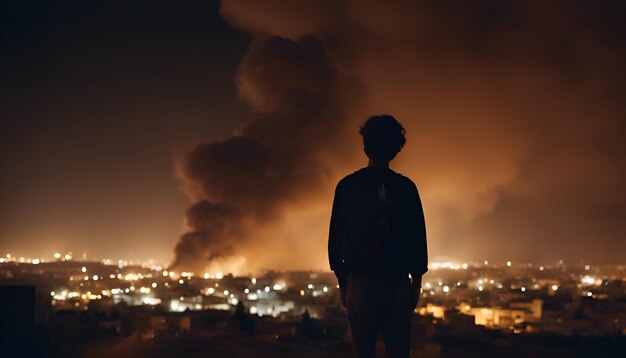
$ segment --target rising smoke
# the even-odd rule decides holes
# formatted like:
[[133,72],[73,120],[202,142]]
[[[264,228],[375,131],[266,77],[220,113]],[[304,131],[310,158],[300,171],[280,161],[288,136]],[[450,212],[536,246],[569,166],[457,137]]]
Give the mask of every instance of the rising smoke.
[[182,176],[198,188],[203,199],[189,209],[186,216],[190,231],[182,236],[175,250],[176,258],[173,267],[189,270],[204,270],[212,262],[229,263],[233,257],[241,258],[241,248],[256,236],[260,227],[269,225],[279,219],[284,205],[311,197],[327,181],[329,168],[324,159],[329,153],[328,143],[335,142],[343,133],[346,123],[345,104],[358,101],[362,89],[354,82],[342,77],[329,63],[323,42],[314,37],[306,36],[293,40],[273,36],[252,45],[250,52],[241,63],[237,79],[242,97],[249,102],[254,111],[252,118],[239,128],[233,137],[225,140],[198,144],[187,156],[181,168]]
[[620,22],[625,10],[618,1],[579,5],[569,2],[531,3],[523,1],[458,2],[450,7],[439,2],[383,1],[263,1],[233,0],[223,2],[222,15],[233,25],[251,32],[255,38],[236,79],[241,96],[253,107],[253,116],[227,140],[196,145],[182,165],[181,176],[200,191],[202,200],[190,208],[186,217],[190,230],[177,245],[174,266],[198,270],[227,257],[238,257],[250,270],[262,267],[289,268],[326,268],[324,248],[333,182],[362,165],[357,128],[368,114],[392,113],[406,126],[408,143],[393,167],[416,180],[425,205],[431,257],[476,258],[558,259],[554,255],[573,257],[584,251],[587,259],[602,259],[604,248],[597,249],[590,238],[602,237],[611,249],[622,250],[626,216],[625,169],[620,160],[624,146],[624,46]]

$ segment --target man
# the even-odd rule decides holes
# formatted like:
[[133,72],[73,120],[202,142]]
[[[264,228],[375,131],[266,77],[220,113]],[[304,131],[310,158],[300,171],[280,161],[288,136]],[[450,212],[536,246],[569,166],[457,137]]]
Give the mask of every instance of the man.
[[388,357],[408,357],[411,343],[411,317],[419,299],[422,275],[427,271],[427,254],[425,225],[422,207],[416,186],[410,179],[389,169],[389,163],[406,143],[404,127],[391,115],[382,115],[369,118],[360,130],[364,143],[364,150],[369,159],[368,166],[348,175],[338,183],[333,204],[328,246],[330,266],[337,276],[341,290],[342,302],[347,309],[355,354],[359,357],[374,357],[378,330],[382,331]]

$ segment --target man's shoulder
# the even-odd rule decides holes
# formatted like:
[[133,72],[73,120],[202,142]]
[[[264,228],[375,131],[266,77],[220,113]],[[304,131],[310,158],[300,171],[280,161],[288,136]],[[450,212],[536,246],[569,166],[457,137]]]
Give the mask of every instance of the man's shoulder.
[[348,187],[354,184],[358,179],[358,171],[355,172],[350,174],[349,174],[344,177],[338,182],[337,187],[338,189]]
[[[337,188],[345,188],[350,187],[356,185],[360,182],[368,179],[368,169],[369,168],[365,167],[343,177],[338,183]],[[401,186],[407,189],[416,189],[416,186],[413,181],[409,178],[399,173],[389,169],[388,172],[390,178]]]
[[395,175],[397,180],[404,186],[409,189],[417,189],[417,188],[414,182],[408,177],[396,172],[394,172]]

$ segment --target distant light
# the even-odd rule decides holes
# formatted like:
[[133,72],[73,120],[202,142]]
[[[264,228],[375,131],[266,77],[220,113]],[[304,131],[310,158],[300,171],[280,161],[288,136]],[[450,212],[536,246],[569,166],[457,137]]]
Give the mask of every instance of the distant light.
[[468,264],[467,263],[463,263],[462,266],[463,269],[467,269],[468,268]]
[[0,258],[0,263],[4,263],[5,261],[5,259],[4,258]]
[[257,280],[256,278],[251,278],[251,280],[252,284],[256,284]]
[[592,292],[590,290],[587,294],[588,297],[591,297],[592,296]]
[[179,279],[178,283],[179,281],[179,284],[183,284],[184,282],[184,280],[183,279]]
[[256,306],[252,306],[250,309],[250,314],[257,314],[258,311]]
[[448,286],[444,286],[443,288],[443,292],[448,293],[450,290]]
[[589,276],[586,276],[581,279],[582,284],[583,283],[588,284],[590,285],[595,283],[595,279],[594,278]]
[[323,292],[328,292],[328,287],[323,287]]
[[219,272],[217,274],[216,272],[216,277],[218,280],[223,278],[223,273]]
[[153,282],[151,286],[153,287],[151,288],[156,288],[157,287],[157,283],[155,282],[154,283]]
[[165,269],[162,273],[162,274],[164,277],[168,276],[168,271],[166,270]]
[[304,290],[300,290],[300,295],[303,296],[305,295],[305,291]]
[[584,269],[587,271],[590,270],[590,266],[589,265],[585,265]]
[[54,255],[53,255],[55,259],[59,259],[61,258],[61,254],[57,252],[58,253],[54,253]]
[[247,293],[245,294],[249,293],[249,289],[247,287],[244,291],[244,293]]
[[273,284],[273,289],[276,290],[281,290],[281,288],[282,288],[280,284],[275,284],[274,286]]
[[526,288],[525,287],[521,287],[521,291],[524,292],[526,291]]
[[556,285],[552,285],[551,287],[553,291],[557,291],[558,290],[558,286],[555,284]]
[[135,291],[135,287],[134,286],[130,286],[130,291]]
[[479,285],[478,290],[482,292],[484,288],[482,287],[484,286],[480,286]]
[[489,262],[487,261],[489,260],[484,260],[484,265],[487,266]]
[[544,271],[544,266],[540,266],[539,269],[540,271]]
[[209,279],[210,276],[209,273],[204,273],[203,278],[205,279]]
[[312,284],[308,284],[307,288],[308,286],[308,289],[313,289],[314,286]]
[[32,264],[36,265],[40,263],[40,260],[38,259],[33,259],[32,262]]
[[81,269],[81,270],[84,274],[87,270],[85,266],[84,265]]
[[512,266],[512,262],[511,261],[507,261],[506,264],[509,268],[510,267]]
[[268,286],[266,286],[264,290],[266,292],[270,292],[270,287]]
[[84,276],[84,280],[87,281],[89,280],[89,277],[88,276]]
[[471,306],[467,305],[465,305],[464,308],[465,311],[469,311],[471,308]]
[[224,296],[228,296],[229,292],[228,290],[224,290],[223,292]]
[[95,281],[97,281],[98,280],[98,276],[96,275],[95,275],[91,278]]
[[50,295],[53,296],[55,296],[55,292],[53,291],[51,291]]
[[208,288],[207,292],[209,293],[207,294],[213,294],[215,290],[213,289],[215,288]]
[[72,258],[73,257],[69,254],[66,254],[65,256],[65,260],[71,260]]

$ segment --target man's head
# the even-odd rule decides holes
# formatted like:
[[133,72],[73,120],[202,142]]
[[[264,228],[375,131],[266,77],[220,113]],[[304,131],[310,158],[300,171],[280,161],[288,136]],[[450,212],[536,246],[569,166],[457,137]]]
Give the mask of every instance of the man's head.
[[370,159],[387,162],[393,159],[402,148],[406,142],[405,135],[405,130],[399,122],[391,115],[380,115],[370,117],[360,129],[360,134],[362,135],[364,143],[364,150],[366,154]]

